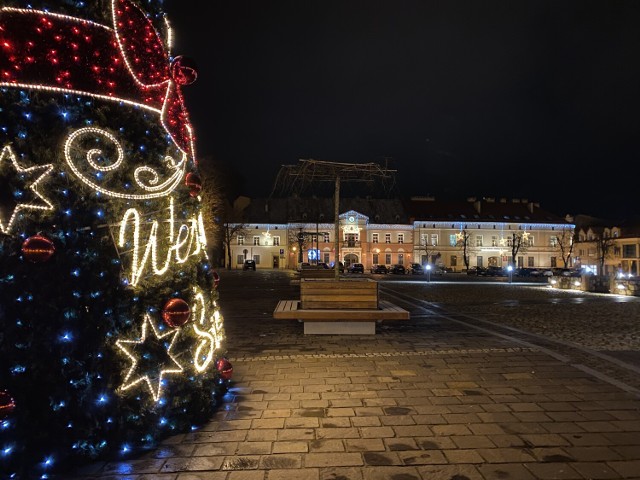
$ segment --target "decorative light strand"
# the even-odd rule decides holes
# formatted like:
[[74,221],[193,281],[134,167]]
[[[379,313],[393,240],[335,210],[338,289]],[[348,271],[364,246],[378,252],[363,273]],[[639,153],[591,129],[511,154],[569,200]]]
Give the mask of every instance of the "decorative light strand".
[[18,163],[15,154],[10,145],[5,145],[0,154],[0,167],[5,158],[9,159],[17,173],[22,174],[33,174],[38,171],[42,173],[27,187],[33,192],[36,197],[35,201],[40,200],[44,205],[32,202],[28,203],[18,203],[14,209],[7,223],[3,223],[1,215],[0,218],[0,230],[6,234],[10,233],[17,217],[19,212],[26,210],[37,210],[46,211],[54,208],[51,202],[40,193],[37,189],[39,185],[53,170],[53,164],[39,165],[26,168],[21,167]]
[[[99,172],[107,172],[119,168],[124,160],[125,155],[122,147],[117,138],[106,130],[95,127],[85,127],[77,130],[68,136],[64,146],[65,160],[75,175],[84,183],[99,192],[110,197],[135,200],[143,200],[168,196],[180,184],[187,162],[186,154],[182,153],[182,160],[177,163],[169,155],[164,158],[170,173],[169,177],[163,182],[159,183],[159,173],[149,166],[142,166],[135,169],[134,174],[134,181],[137,186],[148,193],[142,194],[125,194],[104,188],[91,180],[90,176],[84,174],[76,164],[79,159],[78,151],[84,153],[84,159],[90,166]],[[87,135],[95,135],[95,141],[101,136],[112,142],[117,154],[117,158],[110,165],[102,166],[95,162],[95,158],[103,154],[103,150],[95,148],[89,149],[84,152],[79,145],[81,138]],[[141,178],[145,173],[152,179],[147,182],[151,185],[146,185]]]
[[[119,390],[124,392],[128,390],[142,382],[145,382],[151,394],[156,402],[160,399],[162,391],[162,381],[164,376],[171,373],[178,373],[183,372],[183,368],[172,354],[171,351],[180,331],[179,329],[173,329],[161,335],[159,333],[154,323],[148,314],[144,314],[142,329],[142,337],[138,340],[117,340],[116,345],[131,359],[132,363],[127,373]],[[166,350],[167,355],[170,360],[171,368],[163,368],[164,364],[159,364],[158,377],[155,383],[149,374],[143,372],[136,376],[133,374],[137,372],[139,359],[126,345],[144,345],[148,340],[148,336],[151,341],[158,342],[166,338],[170,338],[170,343]],[[150,338],[148,334],[148,326],[150,325],[155,338]]]
[[[169,209],[169,232],[167,240],[169,245],[163,265],[159,266],[158,251],[158,237],[159,221],[154,219],[151,226],[147,242],[144,246],[140,243],[141,227],[141,216],[136,208],[131,208],[126,211],[120,224],[118,247],[123,248],[126,244],[129,224],[133,222],[133,242],[130,285],[136,286],[142,277],[147,265],[150,259],[152,274],[159,276],[167,272],[171,264],[172,255],[175,251],[175,263],[180,264],[185,263],[189,257],[196,255],[206,248],[206,238],[204,232],[204,224],[201,211],[198,216],[187,220],[188,224],[182,224],[178,229],[179,233],[176,238],[174,225],[175,221],[174,204],[174,199],[170,196]],[[185,253],[181,254],[184,245],[189,245]],[[188,234],[181,234],[184,230]]]
[[[180,83],[173,75],[170,59],[157,32],[142,10],[129,0],[112,0],[113,21],[115,29],[79,18],[33,9],[22,9],[6,7],[0,9],[0,29],[4,34],[3,43],[0,47],[0,65],[6,65],[0,72],[0,86],[15,87],[85,95],[113,102],[122,102],[148,109],[159,114],[161,123],[176,146],[185,153],[195,157],[195,140],[180,88]],[[54,34],[56,29],[65,32],[57,35],[69,35],[68,43],[71,48],[67,51],[61,46],[60,51],[43,49],[48,37]],[[113,45],[116,51],[92,50],[91,45],[94,40],[105,45]],[[91,57],[95,63],[88,68],[80,69],[80,60]],[[35,32],[44,37],[39,41],[25,40],[25,34]],[[69,23],[63,30],[60,26],[61,21]]]
[[215,310],[213,316],[207,314],[206,303],[202,291],[194,286],[194,300],[192,310],[196,318],[193,324],[194,331],[200,339],[194,355],[194,366],[197,372],[203,373],[215,358],[215,351],[219,349],[223,340],[222,333],[222,321],[219,312]]

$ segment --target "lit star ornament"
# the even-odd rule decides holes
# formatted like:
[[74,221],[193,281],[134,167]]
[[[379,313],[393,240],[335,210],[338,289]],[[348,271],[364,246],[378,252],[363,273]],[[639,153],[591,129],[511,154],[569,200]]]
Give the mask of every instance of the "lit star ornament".
[[[171,353],[174,344],[179,333],[178,329],[171,330],[161,335],[148,314],[145,314],[142,327],[142,337],[138,340],[116,340],[116,345],[131,359],[132,363],[119,390],[126,391],[144,381],[156,402],[161,398],[163,377],[167,374],[183,372],[183,368]],[[151,371],[143,371],[143,360],[149,356],[151,352],[158,355],[158,362]],[[153,335],[148,334],[150,325]],[[166,341],[170,341],[169,345],[165,346]]]
[[15,175],[21,178],[25,185],[33,194],[33,196],[28,203],[16,203],[11,215],[7,212],[0,210],[0,230],[5,234],[10,234],[19,213],[26,210],[43,210],[41,211],[53,210],[53,206],[38,190],[38,186],[53,169],[53,164],[40,165],[26,168],[21,167],[18,163],[15,154],[10,145],[6,145],[0,154],[0,172],[4,169],[3,162],[6,158],[10,163],[9,167],[15,171]]

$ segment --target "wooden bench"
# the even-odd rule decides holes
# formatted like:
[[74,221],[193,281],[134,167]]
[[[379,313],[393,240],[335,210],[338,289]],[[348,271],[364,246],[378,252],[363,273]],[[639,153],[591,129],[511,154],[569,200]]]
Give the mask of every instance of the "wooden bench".
[[300,274],[300,279],[322,278],[326,278],[330,279],[335,277],[335,273],[333,269],[327,269],[321,268],[323,269],[317,268],[319,269],[303,269],[299,272]]
[[409,312],[387,301],[378,300],[378,283],[370,279],[346,280],[306,279],[301,281],[301,300],[283,300],[279,301],[273,313],[274,319],[297,320],[304,323],[304,334],[375,334],[375,324],[385,320],[408,320],[410,316]]

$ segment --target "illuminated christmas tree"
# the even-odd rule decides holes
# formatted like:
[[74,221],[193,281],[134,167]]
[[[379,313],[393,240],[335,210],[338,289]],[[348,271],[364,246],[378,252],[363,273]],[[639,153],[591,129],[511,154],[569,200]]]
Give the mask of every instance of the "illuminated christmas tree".
[[75,1],[61,0],[49,2],[4,1],[0,11],[0,473],[23,478],[42,475],[88,459],[109,458],[152,447],[169,435],[195,428],[211,417],[227,387],[233,369],[225,357],[223,323],[216,290],[218,277],[208,260],[194,138],[180,89],[194,81],[197,73],[189,59],[170,55],[170,29],[158,0],[144,1],[144,7],[130,0]]

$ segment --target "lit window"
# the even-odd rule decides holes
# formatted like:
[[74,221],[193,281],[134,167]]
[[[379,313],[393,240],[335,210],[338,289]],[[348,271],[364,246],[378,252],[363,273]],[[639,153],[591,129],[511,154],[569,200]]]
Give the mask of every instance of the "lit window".
[[244,236],[242,235],[238,235],[237,238],[238,245],[244,245]]
[[260,245],[260,237],[258,236],[254,236],[253,239],[253,245]]
[[280,244],[280,236],[273,236],[273,245],[275,246],[279,246]]

